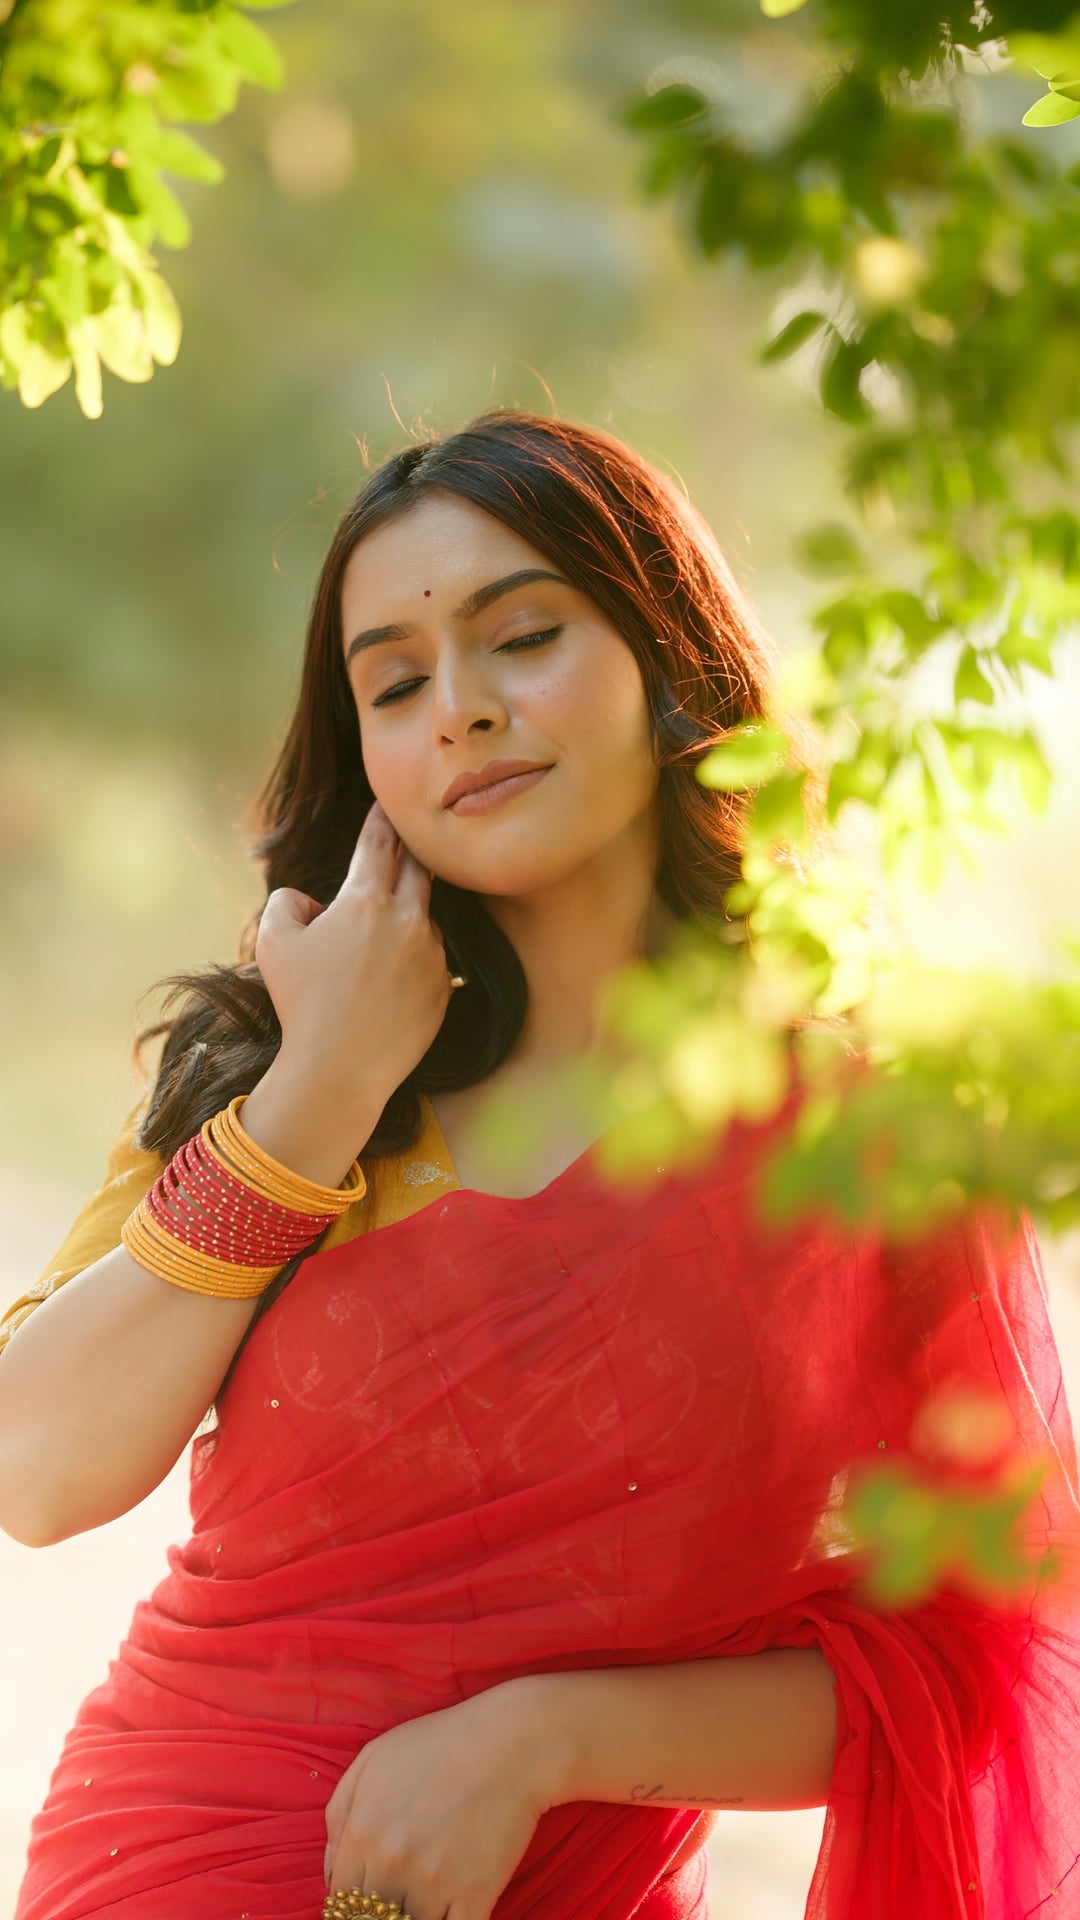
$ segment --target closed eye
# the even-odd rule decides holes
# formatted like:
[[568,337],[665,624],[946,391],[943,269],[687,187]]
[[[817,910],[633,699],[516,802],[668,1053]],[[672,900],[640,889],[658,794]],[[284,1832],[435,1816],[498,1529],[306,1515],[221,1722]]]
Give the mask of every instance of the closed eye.
[[[564,630],[561,624],[547,630],[517,637],[495,650],[502,651],[531,648],[551,641]],[[378,708],[390,703],[394,703],[406,696],[413,688],[421,684],[421,679],[417,678],[397,684],[371,703],[373,708]]]

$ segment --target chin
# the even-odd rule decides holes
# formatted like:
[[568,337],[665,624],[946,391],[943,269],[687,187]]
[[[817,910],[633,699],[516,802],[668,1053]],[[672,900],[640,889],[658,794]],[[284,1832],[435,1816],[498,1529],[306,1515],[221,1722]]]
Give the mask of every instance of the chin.
[[510,855],[487,863],[478,860],[469,873],[454,878],[453,884],[477,893],[506,897],[525,896],[558,885],[578,871],[581,862],[567,863],[562,852],[559,858],[546,861],[540,856],[530,858]]

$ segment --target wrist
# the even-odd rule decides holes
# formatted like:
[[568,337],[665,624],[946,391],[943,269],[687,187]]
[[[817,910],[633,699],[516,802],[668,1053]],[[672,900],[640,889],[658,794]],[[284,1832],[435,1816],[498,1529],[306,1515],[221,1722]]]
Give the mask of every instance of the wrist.
[[511,1749],[507,1757],[518,1778],[524,1780],[537,1813],[579,1797],[574,1784],[580,1774],[583,1733],[573,1709],[574,1689],[562,1683],[574,1677],[557,1674],[535,1674],[516,1677],[493,1688],[485,1698],[492,1701]]
[[294,1041],[282,1043],[263,1079],[275,1088],[277,1096],[303,1114],[329,1114],[334,1116],[339,1134],[354,1142],[354,1157],[366,1143],[386,1104],[388,1093],[376,1088],[342,1061],[319,1063],[311,1051]]
[[239,1115],[241,1126],[260,1147],[296,1174],[325,1186],[340,1186],[373,1131],[381,1111],[370,1099],[365,1105],[358,1096],[346,1101],[296,1068],[279,1054],[242,1104]]

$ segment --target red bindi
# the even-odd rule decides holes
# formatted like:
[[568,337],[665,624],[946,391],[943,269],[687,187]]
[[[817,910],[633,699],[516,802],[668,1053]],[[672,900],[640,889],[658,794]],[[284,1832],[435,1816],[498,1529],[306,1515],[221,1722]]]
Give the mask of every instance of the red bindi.
[[431,593],[431,589],[424,589],[424,597],[430,597]]

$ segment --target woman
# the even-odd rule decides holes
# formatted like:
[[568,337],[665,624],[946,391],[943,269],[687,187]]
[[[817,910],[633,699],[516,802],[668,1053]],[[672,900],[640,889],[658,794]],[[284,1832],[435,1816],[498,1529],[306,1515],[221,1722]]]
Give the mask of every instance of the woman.
[[[735,1127],[694,1170],[664,1169],[633,1194],[605,1185],[579,1113],[494,1192],[467,1124],[483,1089],[530,1095],[541,1069],[599,1053],[595,996],[611,973],[685,926],[716,930],[739,862],[739,805],[695,783],[693,766],[717,737],[766,708],[772,657],[702,522],[664,477],[610,437],[582,426],[502,410],[384,462],[340,521],[315,593],[297,711],[262,801],[268,898],[243,963],[184,980],[154,1086],[116,1143],[107,1179],[41,1280],[5,1316],[0,1402],[3,1471],[0,1521],[39,1545],[107,1521],[143,1498],[178,1458],[213,1395],[217,1424],[192,1445],[192,1529],[69,1733],[33,1833],[15,1920],[266,1920],[376,1910],[424,1920],[687,1920],[707,1914],[705,1840],[722,1807],[828,1807],[807,1913],[815,1920],[920,1920],[1080,1913],[1080,1650],[1075,1583],[1041,1583],[1009,1605],[956,1579],[923,1605],[887,1614],[861,1597],[859,1559],[833,1523],[847,1473],[862,1460],[931,1461],[969,1485],[980,1468],[933,1412],[958,1385],[1005,1421],[1013,1454],[1047,1463],[1026,1544],[1067,1550],[1076,1540],[1075,1455],[1030,1224],[982,1211],[905,1251],[819,1218],[780,1231],[754,1207],[754,1176],[799,1105],[797,1084],[768,1125]],[[455,794],[503,774],[485,800]]]

